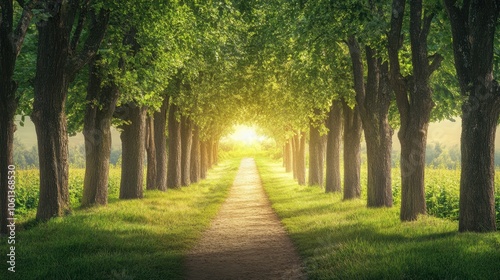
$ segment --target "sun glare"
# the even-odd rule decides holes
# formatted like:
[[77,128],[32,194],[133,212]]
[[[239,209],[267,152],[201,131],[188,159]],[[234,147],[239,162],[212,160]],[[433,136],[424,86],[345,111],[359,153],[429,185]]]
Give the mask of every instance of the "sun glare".
[[256,131],[256,128],[252,126],[240,125],[236,125],[234,128],[234,132],[228,136],[228,137],[231,141],[243,143],[247,145],[248,145],[252,144],[256,142],[260,142],[264,141],[266,137],[258,135]]

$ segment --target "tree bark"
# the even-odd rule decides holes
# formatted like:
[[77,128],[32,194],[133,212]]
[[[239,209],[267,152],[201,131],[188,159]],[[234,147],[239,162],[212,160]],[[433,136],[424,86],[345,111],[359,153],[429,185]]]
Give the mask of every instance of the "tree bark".
[[91,64],[89,82],[87,90],[87,105],[84,118],[84,123],[83,134],[85,139],[86,163],[82,202],[82,206],[86,207],[94,205],[106,205],[108,198],[109,161],[111,149],[111,124],[119,94],[118,88],[112,83],[106,86],[102,87],[102,79],[97,64],[99,60],[97,57]]
[[332,192],[341,192],[342,190],[341,186],[340,167],[340,146],[342,126],[342,104],[338,101],[333,101],[328,117],[327,124],[329,131],[327,137],[326,164],[326,175],[325,190],[327,193]]
[[200,146],[199,127],[196,125],[194,125],[193,135],[192,139],[191,160],[191,166],[190,168],[191,172],[190,177],[191,183],[197,183],[200,179],[201,158],[200,155]]
[[8,233],[7,225],[13,217],[13,212],[8,211],[9,205],[9,176],[12,176],[12,172],[9,172],[9,166],[14,165],[13,158],[13,149],[14,135],[16,128],[14,119],[16,110],[18,106],[18,97],[16,97],[17,83],[13,80],[15,65],[25,37],[27,29],[31,21],[33,15],[31,10],[36,1],[23,7],[23,11],[16,28],[14,30],[14,8],[13,1],[5,0],[0,1],[1,8],[0,25],[0,130],[0,169],[0,236]]
[[146,135],[145,142],[146,146],[147,162],[147,169],[146,190],[157,190],[158,186],[156,185],[157,181],[157,164],[156,155],[157,155],[154,138],[155,133],[154,130],[154,120],[153,116],[147,116],[146,121]]
[[344,126],[344,199],[350,199],[359,198],[361,194],[360,167],[361,167],[360,146],[362,127],[359,112],[357,108],[351,109],[347,103],[343,100]]
[[168,122],[169,142],[168,140],[169,147],[168,158],[167,181],[167,188],[180,188],[181,186],[182,175],[181,167],[182,169],[181,160],[181,126],[180,122],[176,118],[176,116],[178,109],[177,105],[171,103],[169,111]]
[[324,164],[324,147],[325,149],[324,141],[324,137],[320,133],[319,129],[311,123],[310,126],[310,131],[309,154],[309,172],[308,183],[310,186],[315,185],[323,186]]
[[306,133],[303,131],[299,132],[298,133],[298,141],[296,153],[297,153],[295,157],[296,157],[297,173],[297,180],[299,185],[305,185],[306,183],[306,169],[305,162],[306,164],[305,153],[305,143]]
[[214,163],[214,156],[213,151],[214,153],[213,144],[213,140],[211,139],[207,141],[207,147],[206,145],[207,151],[207,169],[211,169]]
[[[109,18],[109,12],[102,8],[98,16],[91,12],[91,26],[82,48],[77,48],[81,33],[75,32],[71,38],[76,16],[79,11],[82,17],[89,12],[84,9],[80,10],[79,1],[70,1],[48,6],[51,17],[38,24],[38,47],[36,73],[34,88],[35,95],[33,106],[32,119],[35,125],[38,141],[40,168],[40,197],[37,212],[37,220],[45,220],[68,213],[70,209],[68,183],[68,145],[67,126],[65,112],[65,103],[69,84],[75,77],[78,71],[85,66],[96,53],[103,38]],[[84,20],[77,23],[83,24]]]
[[292,153],[293,155],[292,148],[292,140],[290,139],[288,139],[285,144],[284,146],[284,150],[285,168],[286,172],[288,173],[293,171],[293,158]]
[[120,192],[119,199],[134,199],[143,197],[143,167],[145,148],[146,118],[147,111],[145,107],[140,107],[133,103],[129,103],[123,108],[127,117],[125,120],[129,121],[129,123],[122,126],[121,140],[122,142],[122,164],[121,177]]
[[382,63],[381,59],[377,58],[376,51],[366,46],[366,56],[368,68],[368,76],[366,85],[365,87],[363,65],[361,49],[355,37],[351,36],[347,41],[353,66],[354,88],[355,88],[357,105],[362,121],[367,149],[368,172],[367,193],[367,207],[391,207],[393,201],[392,197],[391,176],[391,160],[392,138],[393,132],[389,124],[388,117],[390,104],[391,100],[388,73],[388,67],[387,63]]
[[494,176],[495,172],[494,159],[494,152],[495,134],[500,111],[500,89],[497,82],[494,78],[493,65],[494,41],[499,11],[498,1],[467,1],[459,6],[454,0],[446,0],[445,4],[450,19],[452,32],[455,65],[462,95],[465,99],[462,108],[461,163],[459,231],[463,232],[467,231],[482,232],[496,231]]
[[[3,113],[0,113],[0,149],[2,152],[0,156],[0,202],[1,208],[0,219],[0,235],[5,235],[9,232],[7,226],[14,217],[14,212],[9,211],[9,191],[13,191],[9,187],[9,183],[10,179],[15,179],[15,169],[11,170],[9,166],[14,165],[13,158],[13,149],[14,135],[16,127],[14,121],[15,112],[17,107],[17,102],[15,99],[15,89],[7,87],[12,84],[4,83],[2,80],[0,87],[2,97],[0,99],[0,109]],[[4,78],[2,75],[0,79]],[[14,171],[13,173],[8,171]]]
[[189,186],[191,183],[191,169],[190,171],[191,165],[191,160],[192,138],[192,124],[191,120],[187,117],[183,116],[181,119],[181,182],[182,186]]
[[208,166],[208,143],[207,141],[203,141],[201,142],[200,143],[200,177],[201,179],[205,179],[207,174]]
[[298,169],[298,164],[299,144],[299,136],[296,132],[292,138],[292,156],[293,160],[292,164],[293,170],[293,177],[296,181],[297,177]]
[[156,151],[156,187],[158,190],[165,191],[167,190],[167,140],[166,136],[167,116],[167,112],[169,104],[169,97],[165,95],[161,108],[160,106],[160,111],[154,113],[154,140]]

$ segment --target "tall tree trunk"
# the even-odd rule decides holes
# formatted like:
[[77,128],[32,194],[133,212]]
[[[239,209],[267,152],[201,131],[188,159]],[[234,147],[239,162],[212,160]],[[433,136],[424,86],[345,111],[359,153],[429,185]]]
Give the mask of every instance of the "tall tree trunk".
[[300,135],[298,140],[297,151],[297,180],[299,185],[305,185],[306,183],[306,158],[305,151],[306,133],[302,130],[299,135]]
[[318,128],[311,123],[310,126],[310,131],[309,154],[309,174],[308,183],[310,186],[315,185],[323,186],[324,162],[324,137],[321,136]]
[[122,164],[121,177],[120,192],[119,199],[134,199],[143,197],[143,167],[145,148],[146,118],[147,111],[145,107],[140,107],[133,103],[128,103],[125,108],[129,123],[122,126],[121,140],[122,142]]
[[[11,222],[14,217],[14,212],[9,211],[9,191],[11,191],[10,186],[15,186],[15,184],[9,185],[9,180],[16,177],[15,168],[8,168],[14,166],[13,157],[13,150],[14,134],[16,127],[14,123],[14,117],[17,105],[17,101],[15,99],[15,89],[11,87],[2,80],[0,87],[2,98],[0,98],[0,151],[2,151],[0,158],[0,202],[1,208],[0,219],[0,235],[6,235],[8,231],[7,225]],[[1,79],[5,77],[0,77]]]
[[432,92],[429,86],[429,77],[439,66],[443,58],[439,54],[435,54],[431,63],[429,65],[429,57],[427,49],[427,37],[430,30],[433,14],[428,13],[422,18],[422,0],[410,1],[410,36],[412,55],[413,77],[402,77],[398,58],[401,45],[401,38],[402,18],[404,14],[405,0],[394,0],[392,8],[391,28],[388,39],[389,59],[391,67],[391,83],[396,95],[396,100],[401,122],[401,127],[398,134],[401,144],[401,164],[402,190],[400,220],[405,221],[416,220],[419,214],[426,214],[424,175],[425,165],[425,150],[428,124],[430,119],[430,113],[434,105],[432,99]]
[[14,133],[16,129],[14,119],[16,110],[18,106],[18,98],[16,98],[17,84],[13,79],[14,74],[15,64],[23,43],[25,36],[33,15],[31,10],[36,1],[23,6],[23,11],[16,28],[14,25],[14,1],[8,0],[2,0],[0,3],[1,8],[0,25],[0,152],[0,235],[7,234],[8,230],[7,225],[13,217],[13,212],[8,211],[9,197],[9,176],[12,176],[12,172],[9,172],[9,166],[13,165],[13,149]]
[[207,174],[208,166],[208,143],[207,141],[203,141],[201,142],[200,143],[200,177],[201,179],[205,179]]
[[[47,220],[56,216],[60,216],[69,211],[68,168],[68,145],[67,126],[65,112],[65,103],[69,84],[75,77],[78,71],[83,68],[96,53],[103,38],[109,18],[109,12],[102,8],[98,15],[91,13],[91,27],[80,53],[78,45],[81,33],[75,32],[71,38],[76,16],[80,11],[80,18],[90,11],[81,8],[78,1],[64,1],[52,6],[51,15],[43,24],[38,24],[38,47],[36,73],[34,88],[35,95],[31,117],[35,125],[38,141],[40,168],[40,196],[37,214],[37,220]],[[84,24],[84,20],[77,23]]]
[[218,164],[218,150],[219,140],[217,139],[213,141],[213,165],[217,166]]
[[169,104],[169,97],[165,95],[161,108],[160,106],[160,111],[154,113],[154,140],[156,151],[156,187],[158,190],[165,191],[167,190],[167,141],[166,134],[167,116],[167,112]]
[[167,188],[177,188],[181,187],[182,172],[181,169],[182,168],[181,161],[181,126],[180,122],[176,118],[176,113],[178,109],[177,105],[171,103],[169,111],[168,123],[169,139],[168,143],[169,145],[168,159],[167,180]]
[[99,60],[97,57],[91,64],[89,82],[87,90],[87,105],[84,118],[84,123],[83,134],[85,139],[86,163],[83,191],[82,206],[86,207],[94,205],[106,205],[108,198],[109,161],[111,149],[111,124],[119,94],[118,88],[112,83],[103,87],[102,80],[97,64]]
[[293,170],[293,158],[292,153],[293,155],[292,148],[292,141],[293,140],[289,139],[285,142],[284,149],[285,167],[286,172],[292,172]]
[[65,104],[69,81],[65,72],[68,55],[69,36],[64,23],[66,15],[59,12],[37,27],[39,36],[35,83],[34,87],[35,95],[31,117],[36,129],[40,164],[40,195],[37,216],[37,220],[47,220],[53,217],[62,215],[70,211],[68,183],[68,145],[67,126],[65,112]]
[[213,150],[214,152],[213,145],[213,140],[211,139],[207,141],[207,168],[210,169],[211,169],[214,163],[214,157]]
[[343,100],[344,126],[344,199],[348,199],[359,198],[361,194],[360,168],[361,164],[360,151],[360,146],[362,127],[358,109],[356,107],[353,109]]
[[328,117],[327,124],[329,131],[327,137],[326,164],[326,175],[325,190],[328,194],[328,192],[341,192],[340,165],[340,146],[342,126],[342,106],[341,102],[337,101],[333,101]]
[[299,134],[297,133],[296,132],[292,138],[292,153],[293,163],[292,161],[293,167],[293,177],[296,181],[297,178],[298,168],[299,147]]
[[157,164],[156,155],[157,155],[154,138],[155,133],[154,130],[154,120],[153,116],[147,116],[146,121],[146,135],[145,142],[146,146],[147,162],[147,169],[146,190],[154,190],[158,189],[157,182]]
[[445,4],[450,19],[453,38],[454,60],[462,95],[465,100],[462,106],[461,167],[460,194],[459,231],[487,232],[496,230],[494,177],[495,172],[494,159],[494,152],[495,134],[500,111],[500,89],[493,73],[494,40],[500,8],[497,1],[469,1],[459,4],[452,0],[446,0]]
[[192,136],[192,124],[191,120],[187,117],[183,116],[181,119],[181,182],[182,186],[189,186],[191,183],[190,176],[191,178],[191,162]]
[[361,49],[355,37],[351,36],[348,41],[349,49],[353,66],[354,88],[355,88],[357,105],[359,110],[363,126],[367,148],[368,173],[367,194],[367,207],[392,207],[391,168],[392,130],[389,124],[388,115],[391,98],[388,76],[388,67],[387,63],[382,63],[381,59],[377,58],[376,51],[366,46],[366,54],[368,69],[368,76],[366,85],[365,87],[363,65]]
[[199,127],[196,125],[194,125],[191,154],[191,164],[190,171],[191,169],[190,179],[192,183],[197,183],[200,179],[201,158],[200,155],[200,146]]

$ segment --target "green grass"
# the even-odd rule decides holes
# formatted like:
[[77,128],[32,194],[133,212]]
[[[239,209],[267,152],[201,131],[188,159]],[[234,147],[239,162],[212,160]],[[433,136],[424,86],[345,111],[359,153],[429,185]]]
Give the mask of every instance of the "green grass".
[[325,194],[323,190],[317,187],[298,186],[289,174],[284,173],[280,163],[275,163],[266,159],[258,158],[257,162],[264,186],[276,211],[297,247],[305,263],[309,279],[500,279],[500,233],[477,234],[457,232],[457,222],[423,215],[418,221],[403,223],[399,222],[399,207],[379,209],[367,209],[365,200],[342,201],[340,194]]
[[185,254],[193,245],[207,227],[227,195],[239,165],[239,160],[227,160],[211,171],[205,181],[177,190],[170,190],[166,192],[146,191],[144,199],[123,201],[111,199],[108,206],[83,210],[77,208],[70,216],[53,219],[47,223],[36,225],[27,230],[16,232],[16,273],[9,273],[6,278],[2,276],[7,274],[6,254],[7,250],[6,239],[1,240],[2,257],[0,279],[183,279],[183,259]]

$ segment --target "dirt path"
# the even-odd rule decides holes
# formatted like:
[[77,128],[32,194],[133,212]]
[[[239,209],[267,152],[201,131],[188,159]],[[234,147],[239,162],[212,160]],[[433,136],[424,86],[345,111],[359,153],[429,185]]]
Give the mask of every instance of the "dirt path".
[[222,206],[220,211],[209,229],[203,235],[200,241],[189,254],[186,262],[188,279],[299,279],[305,279],[301,266],[301,262],[290,240],[272,208],[262,186],[255,163],[253,159],[243,159],[228,198]]

